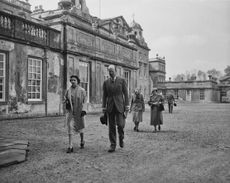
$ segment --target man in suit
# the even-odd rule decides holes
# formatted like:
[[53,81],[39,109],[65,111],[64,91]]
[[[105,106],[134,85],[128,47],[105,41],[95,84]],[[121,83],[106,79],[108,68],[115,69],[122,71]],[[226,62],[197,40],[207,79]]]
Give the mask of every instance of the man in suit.
[[108,68],[109,73],[110,77],[103,83],[103,99],[102,104],[103,112],[107,112],[109,121],[108,120],[109,128],[109,139],[111,144],[109,149],[108,152],[114,152],[116,148],[116,125],[118,130],[119,138],[119,144],[122,149],[124,146],[124,135],[125,119],[129,110],[129,103],[127,85],[124,79],[120,77],[116,76],[116,72],[115,67],[114,65],[110,65]]
[[169,113],[172,113],[173,111],[173,106],[175,102],[175,100],[173,94],[169,93],[167,97],[168,105]]

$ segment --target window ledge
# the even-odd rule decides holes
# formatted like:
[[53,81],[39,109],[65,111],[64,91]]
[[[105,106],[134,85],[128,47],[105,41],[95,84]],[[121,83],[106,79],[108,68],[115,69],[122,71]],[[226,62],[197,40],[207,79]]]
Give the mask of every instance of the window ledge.
[[44,104],[46,102],[44,101],[28,101],[28,104]]
[[0,101],[0,105],[7,105],[7,102],[5,101]]

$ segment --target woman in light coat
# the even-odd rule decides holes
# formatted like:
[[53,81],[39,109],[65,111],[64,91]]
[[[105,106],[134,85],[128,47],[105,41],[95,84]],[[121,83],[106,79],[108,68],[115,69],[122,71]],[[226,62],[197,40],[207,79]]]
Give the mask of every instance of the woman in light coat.
[[85,143],[84,138],[84,133],[83,131],[85,127],[85,121],[84,117],[86,114],[86,91],[78,84],[80,84],[80,80],[78,76],[74,75],[73,74],[70,78],[71,86],[67,91],[65,95],[66,113],[66,124],[68,132],[69,142],[69,146],[67,150],[67,154],[73,152],[73,148],[72,137],[74,133],[79,133],[81,141],[80,142],[80,147],[83,148]]
[[144,98],[143,96],[138,89],[135,89],[134,94],[132,97],[131,101],[130,112],[132,111],[133,116],[133,120],[135,127],[134,126],[134,131],[139,131],[139,123],[142,122],[143,117],[143,113],[145,110]]

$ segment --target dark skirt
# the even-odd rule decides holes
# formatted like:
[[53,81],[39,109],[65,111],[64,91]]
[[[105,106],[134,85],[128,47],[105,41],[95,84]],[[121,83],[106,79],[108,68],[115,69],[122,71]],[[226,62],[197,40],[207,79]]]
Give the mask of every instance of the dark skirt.
[[157,106],[152,106],[151,109],[151,118],[150,125],[156,126],[158,125],[162,125],[163,123],[163,116],[161,110],[160,112]]

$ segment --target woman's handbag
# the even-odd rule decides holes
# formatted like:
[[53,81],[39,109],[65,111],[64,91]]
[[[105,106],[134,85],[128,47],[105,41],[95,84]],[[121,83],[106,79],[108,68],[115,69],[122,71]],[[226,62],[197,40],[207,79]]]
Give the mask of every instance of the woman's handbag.
[[175,103],[172,105],[177,106],[177,104]]
[[67,110],[71,110],[71,106],[70,101],[67,97],[66,102],[66,108]]
[[158,108],[160,112],[161,111],[162,111],[166,110],[164,109],[164,105],[162,104],[160,104]]

